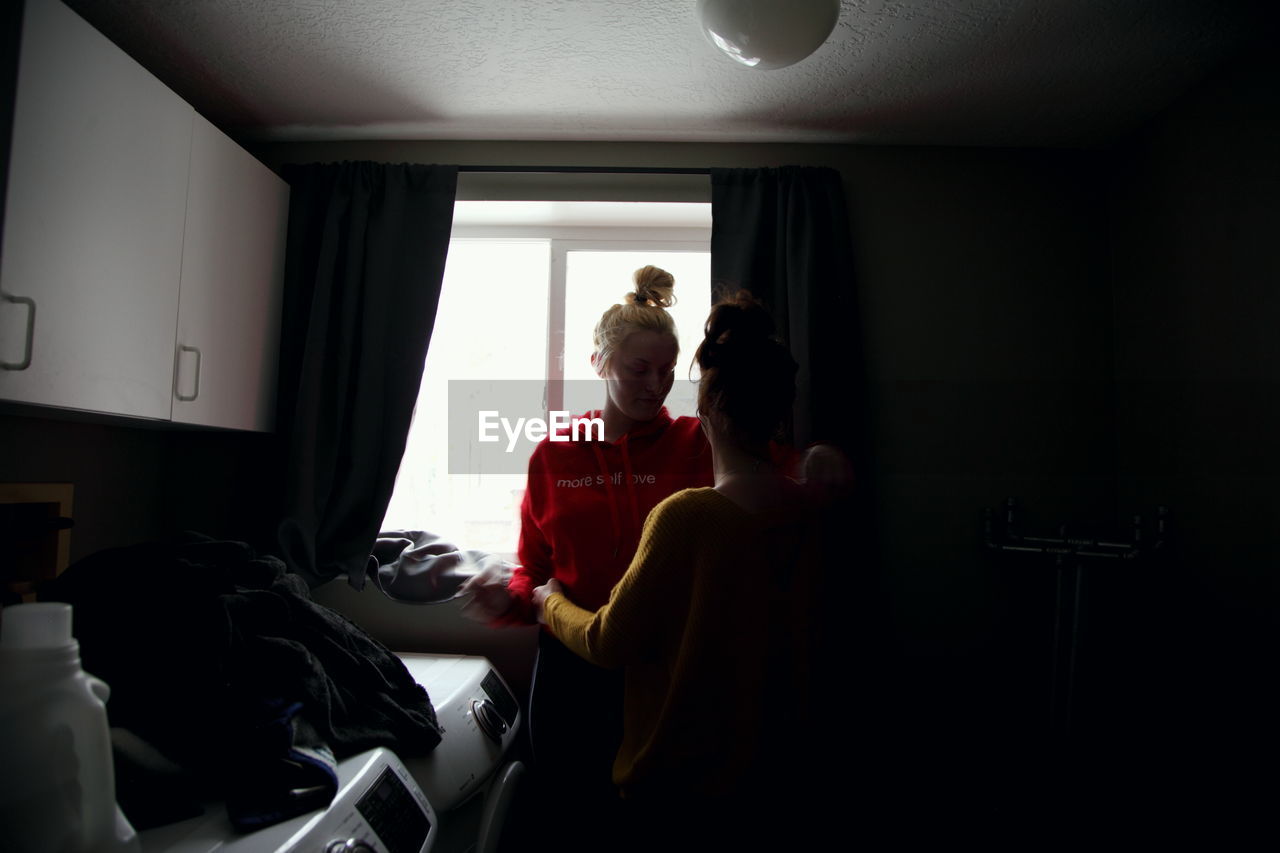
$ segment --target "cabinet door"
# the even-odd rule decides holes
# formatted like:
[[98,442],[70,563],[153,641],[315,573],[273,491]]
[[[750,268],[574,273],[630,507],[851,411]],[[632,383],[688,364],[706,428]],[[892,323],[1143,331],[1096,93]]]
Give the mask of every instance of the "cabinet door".
[[178,422],[268,431],[274,426],[277,357],[289,186],[199,115],[194,124],[183,251],[172,420]]
[[0,398],[57,406],[163,419],[170,417],[174,338],[193,109],[57,0],[27,0],[19,62],[0,275]]

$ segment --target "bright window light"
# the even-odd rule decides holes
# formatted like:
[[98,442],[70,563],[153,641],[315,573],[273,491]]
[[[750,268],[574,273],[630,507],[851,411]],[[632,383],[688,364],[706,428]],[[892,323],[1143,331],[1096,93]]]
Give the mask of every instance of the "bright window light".
[[448,380],[493,378],[540,379],[546,375],[549,243],[506,240],[479,241],[454,238],[450,245],[442,290],[415,413],[395,487],[383,524],[382,530],[426,530],[443,535],[460,547],[513,553],[512,522],[517,516],[525,478],[511,475],[459,476],[448,474],[448,439],[445,414]]
[[[514,560],[519,534],[519,508],[525,485],[524,473],[450,473],[447,407],[449,380],[570,380],[562,406],[575,414],[602,407],[605,389],[590,367],[593,327],[603,311],[633,289],[633,271],[650,263],[674,274],[677,303],[672,312],[680,338],[680,359],[668,407],[673,416],[694,414],[696,391],[688,368],[710,306],[709,204],[458,202],[440,299],[415,414],[383,530],[424,530],[439,534],[461,548],[482,550]],[[527,465],[527,453],[512,466],[522,472]]]
[[[666,402],[672,416],[696,414],[696,371],[690,372],[694,352],[701,339],[710,304],[710,252],[615,251],[571,250],[566,252],[566,273],[564,375],[568,381],[596,379],[590,360],[593,345],[592,331],[602,312],[633,289],[633,272],[649,263],[662,268],[674,275],[676,304],[671,310],[678,334],[680,351],[672,390]],[[603,406],[603,388],[589,399],[574,399],[590,387],[571,381],[565,401],[566,408],[576,414]]]

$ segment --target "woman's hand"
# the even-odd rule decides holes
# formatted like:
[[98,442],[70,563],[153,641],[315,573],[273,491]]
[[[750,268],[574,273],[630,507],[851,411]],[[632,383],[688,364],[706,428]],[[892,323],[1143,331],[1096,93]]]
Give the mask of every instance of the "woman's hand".
[[841,450],[830,444],[817,444],[805,451],[801,458],[800,475],[809,488],[815,502],[822,503],[847,496],[852,492],[854,485],[854,473],[851,461]]
[[513,597],[506,587],[510,577],[510,570],[499,561],[482,567],[479,571],[460,586],[457,595],[470,597],[461,607],[461,613],[468,618],[482,622],[489,622],[500,617],[509,611],[513,602]]
[[537,612],[537,618],[539,622],[545,624],[544,604],[548,596],[557,593],[563,594],[564,590],[562,585],[556,578],[551,578],[544,584],[535,588],[532,594],[532,600]]

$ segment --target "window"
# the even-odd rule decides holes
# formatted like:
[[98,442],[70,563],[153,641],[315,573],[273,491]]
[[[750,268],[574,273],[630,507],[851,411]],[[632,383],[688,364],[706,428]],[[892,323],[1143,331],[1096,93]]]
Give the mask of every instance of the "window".
[[576,415],[602,406],[606,392],[591,366],[592,330],[601,313],[632,289],[632,272],[647,263],[662,267],[675,275],[677,303],[672,311],[680,339],[680,359],[667,405],[673,415],[693,415],[697,391],[689,368],[710,306],[710,205],[705,203],[579,202],[458,202],[455,208],[454,230],[413,424],[382,529],[427,529],[463,548],[483,550],[514,559],[519,533],[518,514],[532,442],[521,443],[499,466],[456,463],[457,453],[469,439],[447,413],[451,383],[502,383],[530,391],[528,403],[545,422],[552,411],[566,410]]

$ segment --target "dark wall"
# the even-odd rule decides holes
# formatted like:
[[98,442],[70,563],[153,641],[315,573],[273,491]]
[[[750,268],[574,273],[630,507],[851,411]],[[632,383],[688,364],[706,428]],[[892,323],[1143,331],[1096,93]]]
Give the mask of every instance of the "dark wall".
[[0,463],[0,482],[66,482],[74,484],[73,511],[76,524],[71,533],[71,557],[73,561],[99,549],[151,539],[160,534],[164,509],[164,443],[161,434],[136,428],[80,423],[0,414],[0,447],[5,448]]
[[170,537],[189,530],[211,536],[249,542],[262,549],[269,546],[279,501],[271,436],[247,433],[182,430],[125,422],[93,422],[79,416],[45,415],[33,409],[19,413],[0,412],[0,482],[65,482],[74,484],[71,561],[103,549]]
[[[1131,725],[1160,766],[1181,782],[1193,775],[1197,792],[1219,787],[1243,797],[1238,781],[1274,765],[1276,704],[1271,698],[1280,613],[1280,447],[1280,266],[1274,237],[1280,222],[1280,76],[1272,63],[1241,62],[1195,92],[1116,153],[1111,205],[1116,346],[1118,497],[1125,506],[1169,505],[1173,514],[1173,547],[1159,575],[1151,577],[1134,615],[1130,647],[1151,664],[1134,669],[1145,689],[1144,701],[1134,703],[1146,723]],[[1161,754],[1172,736],[1181,746],[1174,755]]]
[[[1099,155],[1084,152],[960,150],[903,152],[871,151],[850,185],[869,369],[875,460],[874,480],[890,666],[876,698],[888,706],[887,748],[904,790],[926,790],[961,801],[977,789],[1002,797],[1008,778],[1027,778],[1021,763],[1029,743],[1042,744],[1048,714],[1054,567],[1042,561],[1002,559],[982,546],[983,509],[1017,496],[1029,526],[1049,529],[1067,520],[1111,518],[1114,512],[1113,411],[1110,391],[1111,333]],[[910,779],[923,767],[926,783]]]

